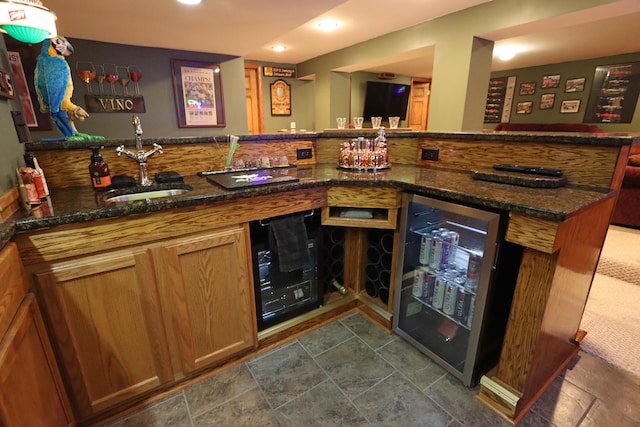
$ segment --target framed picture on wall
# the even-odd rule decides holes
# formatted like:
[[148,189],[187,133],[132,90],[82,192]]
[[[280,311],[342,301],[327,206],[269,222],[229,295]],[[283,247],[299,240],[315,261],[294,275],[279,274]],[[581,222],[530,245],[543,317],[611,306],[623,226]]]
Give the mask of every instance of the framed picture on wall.
[[40,107],[36,93],[33,78],[37,57],[40,52],[40,46],[32,46],[19,42],[14,39],[9,37],[5,37],[7,59],[8,63],[2,67],[5,71],[9,71],[13,76],[14,93],[15,99],[19,101],[25,122],[30,130],[42,131],[54,129],[49,112],[44,112],[40,111]]
[[542,87],[543,89],[552,88],[557,88],[559,85],[561,76],[558,74],[554,75],[547,75],[543,77],[542,83]]
[[518,102],[516,106],[516,114],[532,114],[533,102],[529,101],[525,102]]
[[531,95],[535,94],[537,84],[535,83],[537,82],[527,82],[525,83],[521,83],[520,86],[519,95],[523,96],[526,95]]
[[9,98],[13,99],[15,96],[15,92],[12,73],[11,72],[8,64],[6,64],[4,59],[7,56],[5,51],[0,51],[0,97]]
[[541,95],[540,104],[540,110],[545,110],[552,109],[554,105],[555,99],[555,94],[543,94]]
[[585,85],[585,79],[583,76],[582,78],[578,78],[568,79],[567,80],[565,84],[565,89],[564,91],[568,93],[573,92],[580,92],[584,91]]
[[270,85],[271,91],[271,116],[291,116],[291,87],[285,80],[279,79],[274,82]]
[[179,128],[194,127],[225,127],[225,121],[220,68],[219,64],[201,62],[178,60],[171,60],[174,90],[178,117],[178,124]]
[[38,122],[35,109],[33,104],[32,99],[28,85],[28,81],[25,73],[20,54],[19,52],[9,51],[8,56],[15,80],[15,88],[22,107],[22,109],[26,123],[28,127],[38,127]]
[[15,94],[14,88],[13,81],[11,74],[5,71],[0,70],[0,96],[6,98],[14,98]]
[[577,113],[579,110],[580,104],[580,100],[566,100],[562,101],[561,106],[560,113]]
[[640,61],[596,67],[588,102],[587,101],[583,123],[632,123],[633,118],[640,93]]

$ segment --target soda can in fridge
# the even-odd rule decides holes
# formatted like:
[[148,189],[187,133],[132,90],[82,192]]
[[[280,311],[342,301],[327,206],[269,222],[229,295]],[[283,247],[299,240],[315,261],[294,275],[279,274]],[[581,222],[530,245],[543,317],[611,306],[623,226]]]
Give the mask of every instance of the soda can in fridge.
[[430,259],[429,266],[434,269],[437,269],[443,266],[442,260],[443,240],[440,234],[437,234],[432,237],[431,244]]
[[447,280],[442,276],[437,276],[434,283],[434,289],[432,302],[432,306],[437,309],[442,309],[444,301],[445,292],[447,284]]
[[430,233],[425,234],[421,235],[421,242],[419,256],[419,262],[423,265],[429,265],[431,248],[431,243],[432,237]]
[[457,296],[455,312],[454,315],[455,319],[464,324],[466,324],[472,294],[471,294],[462,287],[459,287]]
[[445,288],[444,296],[443,301],[443,305],[442,309],[444,313],[450,316],[453,316],[455,312],[458,290],[458,286],[452,281],[447,281]]
[[431,305],[433,301],[434,289],[436,277],[435,273],[431,270],[427,270],[424,275],[424,278],[422,292],[422,300]]
[[419,267],[414,270],[414,275],[412,289],[412,295],[417,298],[422,297],[424,277],[426,271],[423,267]]
[[441,265],[455,264],[455,259],[457,246],[459,241],[459,234],[454,231],[447,231],[441,235],[443,241],[442,248],[442,253],[440,261]]
[[482,262],[482,257],[479,255],[471,253],[469,256],[467,271],[466,276],[467,278],[466,283],[466,287],[471,290],[477,289],[480,277],[481,266]]
[[471,294],[469,300],[469,305],[467,317],[466,324],[469,328],[471,328],[473,319],[474,311],[476,296],[473,294]]

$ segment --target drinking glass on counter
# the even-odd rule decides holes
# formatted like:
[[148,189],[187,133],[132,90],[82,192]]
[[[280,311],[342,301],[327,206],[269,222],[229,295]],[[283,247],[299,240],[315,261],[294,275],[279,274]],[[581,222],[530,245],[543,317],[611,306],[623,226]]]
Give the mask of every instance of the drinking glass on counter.
[[375,117],[371,117],[371,121],[373,129],[374,128],[379,128],[381,124],[382,120],[382,117],[376,116]]
[[389,126],[391,129],[395,129],[398,127],[400,119],[400,117],[396,116],[391,116],[387,119],[389,119]]
[[343,117],[338,117],[340,118],[336,118],[337,126],[338,129],[345,129],[346,125],[347,119]]
[[362,117],[354,117],[353,120],[353,124],[355,129],[362,129],[364,118]]

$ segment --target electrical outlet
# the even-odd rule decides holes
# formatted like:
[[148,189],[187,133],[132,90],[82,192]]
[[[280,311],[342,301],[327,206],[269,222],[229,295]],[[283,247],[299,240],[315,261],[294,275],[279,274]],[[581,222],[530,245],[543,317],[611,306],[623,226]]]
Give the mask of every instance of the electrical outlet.
[[310,148],[298,148],[296,151],[296,156],[297,160],[306,159],[311,159],[312,157],[312,149]]
[[428,160],[437,161],[439,156],[439,149],[437,148],[422,148],[422,152],[421,157],[422,160]]

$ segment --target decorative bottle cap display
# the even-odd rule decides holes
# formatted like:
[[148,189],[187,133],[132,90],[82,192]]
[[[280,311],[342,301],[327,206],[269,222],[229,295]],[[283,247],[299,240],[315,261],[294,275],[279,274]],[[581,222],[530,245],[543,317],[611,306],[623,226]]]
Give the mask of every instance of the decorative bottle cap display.
[[358,170],[372,170],[389,168],[388,153],[384,127],[380,127],[377,136],[374,140],[366,139],[363,137],[354,138],[349,142],[345,142],[341,145],[338,161],[338,168]]

